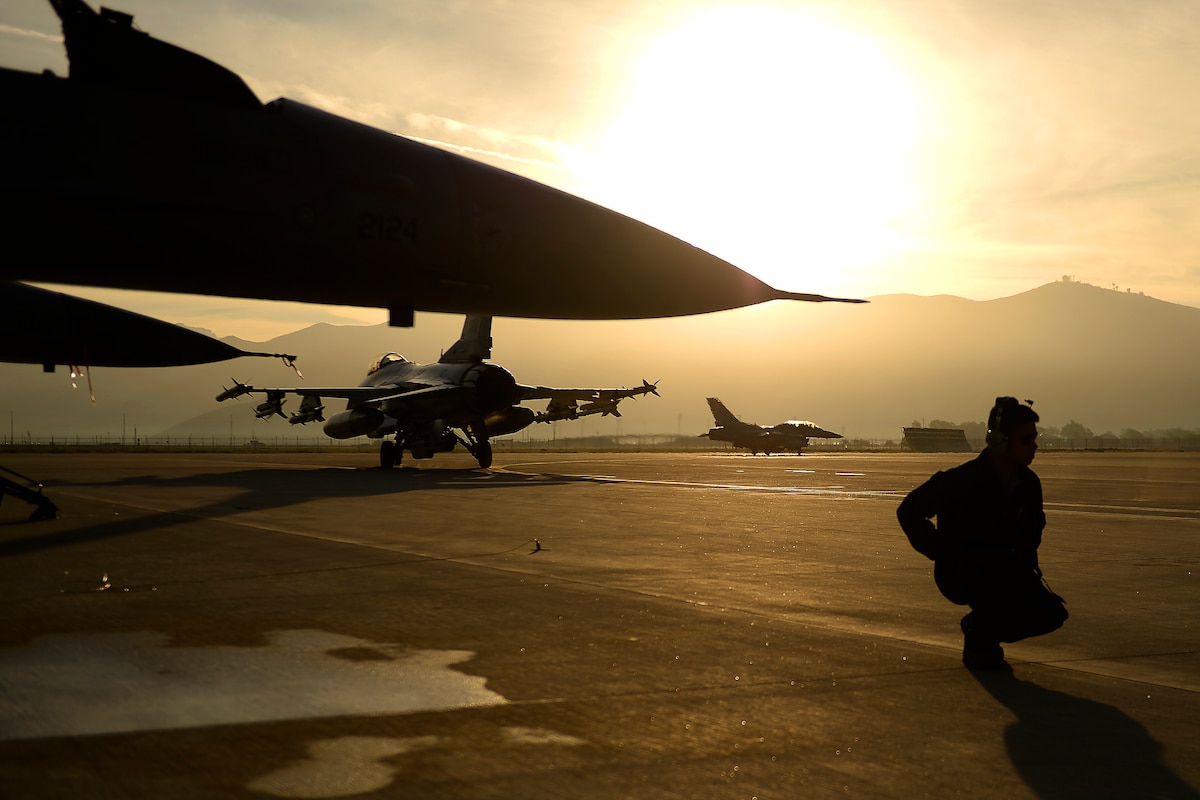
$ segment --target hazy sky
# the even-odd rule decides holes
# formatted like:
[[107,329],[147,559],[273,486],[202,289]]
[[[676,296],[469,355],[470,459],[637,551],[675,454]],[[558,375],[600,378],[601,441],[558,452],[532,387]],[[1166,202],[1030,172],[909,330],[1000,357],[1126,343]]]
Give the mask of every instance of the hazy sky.
[[[399,134],[426,139],[613,207],[707,249],[782,289],[861,297],[906,292],[986,299],[1013,294],[1070,274],[1083,281],[1200,307],[1200,69],[1200,3],[1189,0],[913,0],[902,3],[480,0],[296,0],[110,0],[147,32],[207,56],[240,74],[264,101],[284,95]],[[224,334],[260,339],[318,321],[383,321],[383,312],[156,296],[129,297],[92,290],[77,293]],[[0,66],[67,73],[58,20],[46,0],[11,0],[0,6]]]

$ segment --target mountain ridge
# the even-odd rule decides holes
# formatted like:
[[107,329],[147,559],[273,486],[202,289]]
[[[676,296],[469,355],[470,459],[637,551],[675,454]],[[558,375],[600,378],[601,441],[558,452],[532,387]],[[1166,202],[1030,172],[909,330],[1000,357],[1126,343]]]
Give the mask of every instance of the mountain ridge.
[[[623,386],[659,379],[662,397],[622,403],[623,417],[564,423],[589,432],[703,433],[712,423],[703,398],[718,395],[742,419],[769,425],[786,419],[808,419],[837,432],[863,438],[898,438],[901,427],[926,419],[982,420],[995,395],[1033,397],[1045,424],[1058,427],[1075,420],[1098,432],[1200,426],[1200,309],[1072,281],[1059,281],[1003,298],[979,301],[948,295],[879,295],[865,305],[781,303],[693,317],[632,321],[494,320],[493,361],[511,370],[519,382],[564,386]],[[79,392],[64,391],[65,370],[48,376],[32,365],[0,365],[0,412],[8,408],[14,433],[77,435],[161,434],[184,435],[190,423],[198,435],[320,435],[319,427],[256,422],[249,402],[215,405],[214,395],[233,378],[265,386],[357,385],[373,357],[392,350],[418,361],[432,361],[459,336],[460,315],[419,314],[414,329],[318,323],[261,343],[226,336],[222,340],[246,350],[296,353],[303,380],[275,361],[241,359],[217,364],[154,370],[93,369],[91,379],[98,405],[90,406],[84,381]]]

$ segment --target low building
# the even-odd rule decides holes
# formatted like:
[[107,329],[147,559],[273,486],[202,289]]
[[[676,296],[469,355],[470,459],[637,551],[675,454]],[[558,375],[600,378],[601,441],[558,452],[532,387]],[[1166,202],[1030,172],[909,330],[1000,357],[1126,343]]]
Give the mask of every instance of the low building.
[[964,430],[957,428],[935,428],[903,427],[904,437],[902,447],[913,452],[929,453],[934,452],[973,452]]

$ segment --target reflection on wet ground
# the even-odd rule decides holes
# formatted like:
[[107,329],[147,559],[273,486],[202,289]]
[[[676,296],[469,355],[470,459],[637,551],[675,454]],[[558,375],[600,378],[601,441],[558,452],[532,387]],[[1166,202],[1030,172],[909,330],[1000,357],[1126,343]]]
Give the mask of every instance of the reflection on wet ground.
[[6,688],[0,703],[0,740],[102,734],[349,715],[402,713],[490,705],[506,702],[503,697],[484,688],[484,680],[451,668],[474,655],[465,651],[414,651],[317,630],[272,631],[262,647],[174,647],[163,634],[146,633],[58,635],[40,637],[26,646],[0,649],[0,685]]

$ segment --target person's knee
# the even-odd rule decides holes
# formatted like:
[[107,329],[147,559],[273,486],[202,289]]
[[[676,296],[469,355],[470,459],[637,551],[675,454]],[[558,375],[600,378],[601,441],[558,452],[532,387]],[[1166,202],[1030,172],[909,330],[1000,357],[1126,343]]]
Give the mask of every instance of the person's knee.
[[1003,621],[998,625],[1001,641],[1009,643],[1036,636],[1045,635],[1061,628],[1069,616],[1065,606],[1060,602],[1053,605],[1041,605],[1040,607],[1026,608],[1007,615]]

